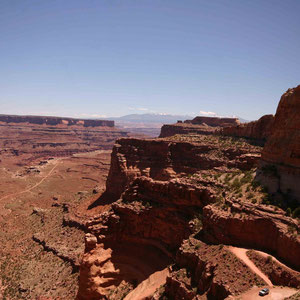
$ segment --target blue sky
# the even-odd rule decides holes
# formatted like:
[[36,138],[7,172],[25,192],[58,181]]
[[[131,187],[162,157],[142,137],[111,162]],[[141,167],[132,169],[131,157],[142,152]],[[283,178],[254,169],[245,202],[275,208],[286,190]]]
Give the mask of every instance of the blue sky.
[[281,95],[289,88],[300,84],[300,0],[248,0],[217,0],[213,1],[189,0],[105,0],[0,0],[0,113],[57,115],[82,117],[103,116],[118,116],[126,114],[152,112],[176,114],[198,114],[202,112],[213,112],[219,115],[236,115],[248,119],[255,119],[267,113],[274,113]]

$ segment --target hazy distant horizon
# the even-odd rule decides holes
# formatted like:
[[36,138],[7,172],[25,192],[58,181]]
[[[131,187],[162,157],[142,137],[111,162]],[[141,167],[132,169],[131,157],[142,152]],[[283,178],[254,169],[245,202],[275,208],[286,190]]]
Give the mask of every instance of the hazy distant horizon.
[[281,96],[287,89],[298,86],[300,77],[300,19],[298,15],[300,8],[300,1],[292,0],[247,1],[231,0],[201,1],[197,0],[109,1],[80,0],[50,1],[26,0],[2,0],[0,4],[0,65],[0,112],[4,114],[45,115],[84,118],[102,117],[108,118],[137,113],[166,113],[176,115],[200,115],[200,110],[211,115],[229,116],[236,115],[249,120],[254,120],[266,114],[274,114]]

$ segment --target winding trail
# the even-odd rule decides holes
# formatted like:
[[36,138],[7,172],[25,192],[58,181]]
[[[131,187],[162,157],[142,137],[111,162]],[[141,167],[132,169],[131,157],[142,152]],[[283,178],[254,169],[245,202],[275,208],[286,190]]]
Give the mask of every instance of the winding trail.
[[6,195],[1,198],[0,197],[0,201],[1,201],[8,198],[20,195],[27,192],[31,192],[33,189],[37,187],[45,181],[51,175],[58,165],[62,158],[61,159],[57,159],[57,161],[53,168],[49,171],[47,175],[42,178],[39,182],[29,188],[26,189],[22,191]]
[[250,260],[246,253],[249,250],[247,249],[241,248],[230,246],[227,248],[241,260],[256,274],[265,281],[266,284],[270,287],[274,286],[273,285],[269,278]]

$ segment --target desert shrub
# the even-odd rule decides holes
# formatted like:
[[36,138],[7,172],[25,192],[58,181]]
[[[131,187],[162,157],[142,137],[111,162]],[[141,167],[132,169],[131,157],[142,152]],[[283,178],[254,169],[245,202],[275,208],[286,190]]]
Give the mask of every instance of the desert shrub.
[[224,180],[226,184],[228,184],[230,180],[230,174],[227,173]]
[[272,256],[269,255],[267,258],[266,262],[269,263],[273,262],[272,261]]
[[300,207],[297,207],[293,212],[292,216],[293,214],[293,218],[300,218]]
[[251,202],[254,204],[258,203],[257,202],[257,199],[254,198],[254,200],[253,198]]
[[260,185],[261,184],[257,181],[253,180],[251,183],[251,185],[255,191]]
[[286,215],[289,216],[293,215],[292,214],[291,208],[289,206],[286,211]]
[[250,199],[254,197],[254,194],[253,193],[249,193],[247,196],[248,199]]
[[239,179],[237,178],[235,178],[232,184],[232,188],[236,189],[236,190],[240,188],[241,187],[241,183]]
[[240,181],[241,181],[241,185],[242,184],[250,183],[252,180],[252,175],[251,171],[247,171],[247,173],[246,171],[243,177],[242,177]]

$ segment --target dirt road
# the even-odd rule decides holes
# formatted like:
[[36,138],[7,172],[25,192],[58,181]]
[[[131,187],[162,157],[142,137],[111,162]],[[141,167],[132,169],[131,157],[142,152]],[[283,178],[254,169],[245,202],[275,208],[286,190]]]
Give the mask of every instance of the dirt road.
[[262,288],[255,287],[250,290],[242,295],[235,297],[229,297],[226,299],[245,300],[255,300],[259,299],[268,300],[282,300],[293,295],[298,292],[296,291],[298,290],[287,287],[278,287],[268,288],[270,289],[270,293],[266,296],[262,297],[259,296],[259,292]]
[[230,246],[227,248],[240,259],[255,273],[265,281],[267,285],[271,287],[273,285],[269,278],[258,268],[255,265],[249,258],[246,253],[249,250],[247,249]]

